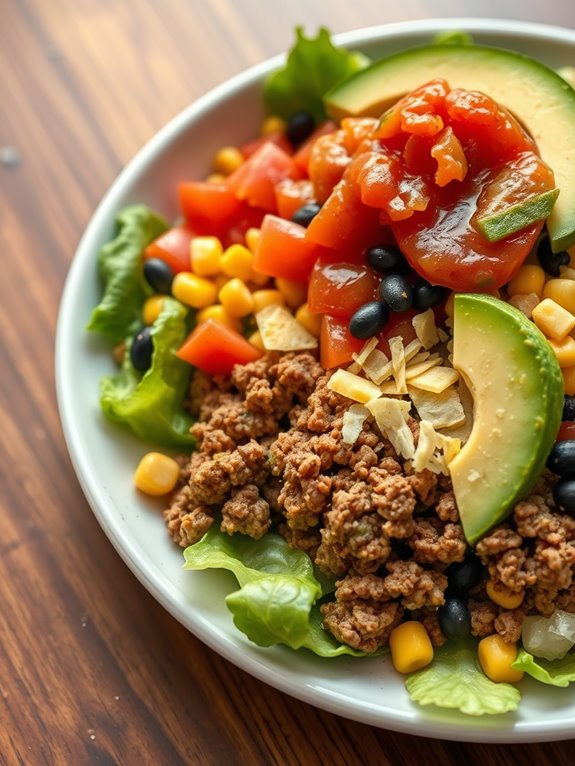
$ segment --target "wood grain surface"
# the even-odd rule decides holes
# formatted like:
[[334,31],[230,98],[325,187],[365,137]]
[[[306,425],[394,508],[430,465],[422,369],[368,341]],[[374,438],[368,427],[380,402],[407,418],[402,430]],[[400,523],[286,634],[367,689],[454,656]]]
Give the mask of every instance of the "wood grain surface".
[[59,298],[77,242],[97,202],[122,167],[157,129],[198,95],[242,69],[286,49],[297,23],[314,33],[321,24],[336,32],[392,21],[443,16],[495,16],[575,26],[575,4],[570,1],[512,0],[404,0],[396,3],[365,0],[47,0],[0,0],[0,765],[37,764],[80,766],[84,764],[237,765],[469,764],[552,764],[562,766],[573,763],[573,742],[493,747],[438,741],[393,733],[358,724],[299,703],[245,674],[208,649],[165,612],[131,574],[99,528],[81,492],[66,451],[55,402],[53,350]]

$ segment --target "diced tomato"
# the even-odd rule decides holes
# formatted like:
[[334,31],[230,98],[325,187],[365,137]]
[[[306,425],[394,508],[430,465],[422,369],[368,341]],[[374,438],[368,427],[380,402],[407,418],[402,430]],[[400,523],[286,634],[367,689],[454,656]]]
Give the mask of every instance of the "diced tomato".
[[297,180],[285,179],[275,186],[275,192],[278,215],[283,218],[291,219],[295,213],[300,207],[309,202],[315,201],[314,191],[312,182],[308,179],[301,179]]
[[232,217],[227,219],[219,232],[211,232],[218,233],[224,247],[237,243],[241,244],[245,244],[245,234],[249,228],[259,228],[267,211],[252,207],[244,202]]
[[337,129],[337,124],[329,120],[320,124],[298,149],[294,156],[294,160],[300,169],[307,175],[309,175],[309,166],[312,148],[316,140],[320,137],[331,133]]
[[156,258],[164,261],[170,266],[174,273],[190,270],[190,242],[195,233],[193,230],[186,226],[177,226],[168,230],[151,243],[145,248],[144,255],[145,259]]
[[177,351],[175,355],[210,375],[226,375],[230,374],[235,364],[246,364],[256,360],[262,355],[260,350],[255,347],[236,331],[213,319],[209,319],[197,326],[188,337]]
[[411,309],[401,313],[391,313],[390,318],[379,336],[380,341],[377,347],[390,357],[389,339],[395,337],[401,337],[405,346],[417,337],[412,322],[413,317],[419,312],[415,309]]
[[294,150],[292,145],[289,141],[284,133],[279,131],[270,133],[252,140],[240,146],[240,150],[245,158],[251,157],[261,146],[267,142],[270,142],[276,145],[286,153],[290,155],[294,155]]
[[179,184],[179,196],[180,208],[186,221],[200,233],[207,234],[214,233],[214,229],[218,230],[232,216],[241,208],[241,202],[225,183],[216,183],[197,181],[188,181]]
[[309,161],[309,176],[313,183],[317,201],[321,203],[326,201],[341,179],[345,170],[351,159],[345,145],[345,135],[342,129],[319,137],[313,144]]
[[344,144],[347,151],[350,155],[354,154],[359,148],[365,140],[370,138],[378,124],[379,120],[371,117],[348,117],[341,120],[341,126],[344,136]]
[[333,262],[333,258],[320,257],[315,264],[310,279],[308,291],[308,307],[312,313],[329,315],[348,318],[359,308],[366,303],[377,298],[378,289],[381,278],[371,269],[365,265],[346,262]]
[[348,322],[346,319],[324,315],[321,322],[320,341],[320,362],[325,369],[330,369],[351,363],[353,353],[359,353],[366,342],[355,338],[350,334]]
[[568,440],[575,439],[575,421],[563,421],[560,426],[556,439],[558,441],[563,441]]
[[295,163],[292,157],[272,142],[266,141],[235,171],[226,180],[226,184],[239,200],[244,200],[253,207],[258,207],[274,213],[277,211],[274,187],[281,181],[287,178],[296,179],[301,177],[301,172]]
[[263,274],[304,282],[308,280],[315,262],[326,250],[312,242],[308,241],[305,237],[306,230],[298,224],[272,215],[266,215],[261,226],[259,239],[254,259],[254,269]]

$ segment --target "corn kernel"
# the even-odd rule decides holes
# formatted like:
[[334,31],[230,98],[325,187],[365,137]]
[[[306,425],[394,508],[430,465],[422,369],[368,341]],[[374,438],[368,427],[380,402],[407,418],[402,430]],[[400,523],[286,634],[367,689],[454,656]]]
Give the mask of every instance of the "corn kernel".
[[254,313],[257,313],[269,305],[285,305],[284,296],[277,290],[267,289],[269,290],[258,290],[253,292],[252,296],[254,300]]
[[277,289],[283,294],[286,305],[290,308],[296,309],[306,302],[307,298],[307,285],[303,283],[298,282],[282,278],[276,278],[275,282]]
[[521,680],[523,676],[523,671],[517,670],[511,667],[517,656],[517,648],[515,644],[505,642],[499,634],[494,634],[484,638],[479,642],[478,649],[478,656],[479,662],[486,676],[495,682],[502,682],[515,683]]
[[196,317],[197,325],[209,319],[217,320],[226,326],[239,332],[242,332],[242,324],[241,320],[231,316],[222,305],[218,304],[207,306],[198,312]]
[[399,673],[408,674],[428,665],[433,660],[433,647],[426,629],[420,622],[412,620],[402,623],[393,629],[389,637],[389,644],[393,666]]
[[528,264],[522,266],[514,277],[510,281],[507,286],[508,295],[511,296],[522,294],[536,293],[540,299],[542,295],[545,282],[545,272],[540,266],[533,264]]
[[220,259],[223,253],[223,247],[220,240],[214,236],[199,236],[192,238],[190,245],[190,257],[191,269],[197,276],[214,276],[220,272]]
[[221,288],[218,294],[218,298],[220,302],[229,314],[234,317],[242,318],[253,312],[255,303],[252,294],[244,282],[238,278],[233,278]]
[[213,168],[214,172],[227,176],[239,168],[244,163],[244,157],[242,153],[237,147],[229,146],[225,146],[217,151],[213,161]]
[[172,458],[159,452],[150,452],[143,456],[134,474],[134,485],[141,491],[149,495],[158,496],[164,495],[172,491],[175,487],[179,478],[180,470],[178,463]]
[[566,368],[575,366],[575,339],[569,335],[559,341],[555,341],[551,339],[547,339],[549,344],[553,350],[557,358],[560,368]]
[[510,590],[499,583],[497,584],[489,578],[486,584],[486,592],[491,601],[506,609],[512,610],[520,606],[524,599],[525,594],[524,591],[516,592]]
[[233,244],[225,250],[220,260],[220,268],[222,272],[231,277],[237,277],[246,282],[250,281],[253,273],[253,267],[254,255],[249,249],[240,244]]
[[575,326],[575,316],[550,298],[545,298],[532,310],[532,319],[545,336],[554,340],[560,340],[570,333]]
[[575,315],[575,281],[569,279],[555,278],[547,281],[543,290],[543,297],[551,299],[568,311]]
[[144,325],[150,326],[155,322],[161,312],[165,296],[160,294],[153,295],[146,299],[142,308],[142,321]]
[[455,294],[456,293],[452,292],[447,299],[445,305],[445,314],[449,317],[453,317],[454,313],[454,302]]
[[248,339],[251,344],[260,350],[265,353],[266,350],[264,346],[261,334],[258,330],[250,335]]
[[217,288],[213,281],[198,276],[190,272],[181,272],[175,275],[172,285],[172,294],[183,303],[197,309],[201,309],[214,303],[217,296]]
[[263,137],[274,133],[285,133],[287,128],[287,121],[276,115],[270,115],[264,119],[263,123],[262,123],[260,132]]
[[261,233],[260,229],[256,227],[250,227],[246,232],[245,237],[245,241],[246,245],[251,252],[255,253],[260,237]]
[[569,396],[575,396],[575,367],[570,367],[562,370],[565,394]]
[[311,313],[306,302],[297,309],[295,316],[296,320],[315,337],[319,337],[321,329],[321,315]]

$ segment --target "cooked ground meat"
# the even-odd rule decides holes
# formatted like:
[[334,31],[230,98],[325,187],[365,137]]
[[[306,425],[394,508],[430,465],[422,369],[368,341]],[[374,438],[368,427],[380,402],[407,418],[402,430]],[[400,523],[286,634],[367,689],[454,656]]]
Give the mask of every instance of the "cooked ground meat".
[[[464,559],[467,548],[449,478],[427,470],[415,472],[411,461],[400,459],[369,418],[353,446],[342,440],[343,417],[351,401],[328,389],[329,376],[311,353],[267,354],[255,362],[235,367],[231,377],[210,379],[196,372],[188,395],[188,408],[199,417],[192,430],[199,449],[181,463],[180,482],[163,517],[175,542],[184,547],[198,541],[215,522],[228,534],[240,533],[258,540],[273,526],[293,548],[305,551],[324,574],[337,580],[334,599],[321,607],[324,627],[341,641],[369,653],[382,647],[407,610],[424,624],[435,646],[444,642],[436,611],[444,603],[448,566]],[[575,612],[575,519],[554,510],[549,477],[543,477],[530,497],[516,505],[513,515],[477,543],[476,550],[495,591],[524,595],[520,607],[510,610],[497,605],[487,597],[484,580],[471,591],[468,602],[473,636],[484,636],[497,631],[506,641],[518,641],[524,614],[549,614],[557,607]],[[417,444],[419,423],[412,419],[409,425]]]

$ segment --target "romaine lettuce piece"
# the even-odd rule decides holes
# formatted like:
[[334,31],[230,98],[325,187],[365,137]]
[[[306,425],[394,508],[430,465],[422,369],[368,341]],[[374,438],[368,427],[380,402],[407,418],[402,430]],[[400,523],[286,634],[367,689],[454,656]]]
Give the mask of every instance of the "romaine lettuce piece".
[[570,683],[575,682],[575,652],[571,652],[562,658],[550,661],[542,658],[537,658],[523,649],[520,649],[517,657],[512,666],[518,670],[522,670],[537,680],[543,683],[560,687],[568,687]]
[[516,710],[520,700],[520,691],[514,686],[507,683],[495,683],[485,676],[478,663],[476,645],[471,642],[455,646],[447,644],[436,650],[432,664],[421,670],[408,676],[406,680],[406,687],[412,700],[422,705],[435,705],[439,707],[457,709],[468,715],[499,714]]
[[141,439],[166,447],[193,446],[194,440],[189,431],[193,419],[184,411],[182,404],[188,388],[190,366],[175,356],[174,352],[182,343],[188,332],[187,320],[188,310],[184,305],[172,298],[166,297],[163,302],[163,308],[151,330],[154,347],[151,366],[143,375],[134,368],[127,353],[125,355],[121,370],[118,374],[102,378],[100,385],[100,401],[103,412],[108,419],[127,425]]
[[116,345],[135,332],[140,319],[141,307],[146,297],[153,292],[144,279],[142,269],[142,254],[145,247],[168,228],[168,224],[159,216],[143,205],[134,205],[122,209],[116,216],[118,231],[116,237],[101,248],[98,257],[98,272],[104,284],[104,291],[101,301],[93,310],[87,326],[88,330],[99,333]]
[[281,536],[271,533],[257,541],[240,535],[229,536],[212,527],[199,542],[184,549],[185,569],[223,568],[232,571],[242,588],[226,596],[226,604],[232,613],[236,627],[258,646],[269,646],[280,643],[295,649],[305,647],[322,657],[332,657],[340,654],[363,655],[348,647],[340,644],[322,628],[319,609],[313,606],[322,593],[322,587],[315,577],[311,560],[304,552],[291,549]]
[[329,89],[369,64],[369,58],[358,52],[350,52],[334,47],[327,29],[321,27],[316,38],[306,38],[301,27],[296,27],[296,41],[289,53],[284,67],[270,76],[264,86],[264,104],[268,114],[275,114],[288,119],[299,110],[309,112],[318,123],[327,118],[322,98]]

